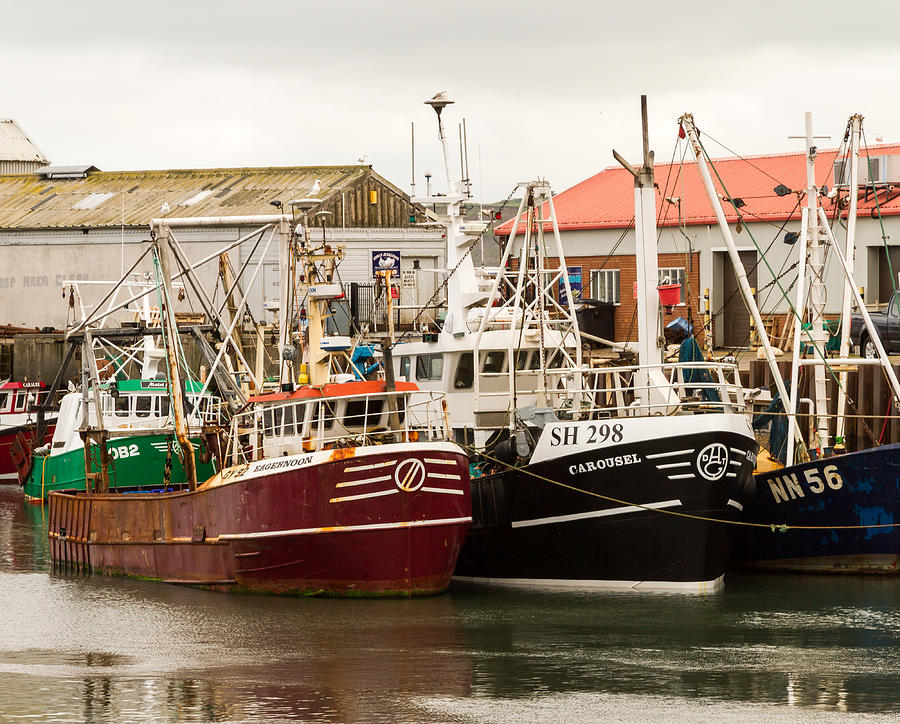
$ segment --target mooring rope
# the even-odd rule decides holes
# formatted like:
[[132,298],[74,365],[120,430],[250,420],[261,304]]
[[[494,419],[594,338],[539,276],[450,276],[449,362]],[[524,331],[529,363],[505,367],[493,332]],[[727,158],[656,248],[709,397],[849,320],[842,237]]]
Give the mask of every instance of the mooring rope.
[[893,528],[900,527],[900,523],[888,523],[868,525],[793,525],[785,523],[758,523],[747,521],[737,521],[676,511],[660,508],[653,508],[648,505],[616,498],[580,488],[539,474],[527,468],[516,467],[478,450],[472,446],[459,444],[466,450],[503,467],[508,470],[515,470],[542,481],[579,493],[611,502],[643,509],[650,512],[707,522],[720,524],[765,529],[775,532],[783,533],[792,530],[820,531],[825,530],[855,530],[873,528]]

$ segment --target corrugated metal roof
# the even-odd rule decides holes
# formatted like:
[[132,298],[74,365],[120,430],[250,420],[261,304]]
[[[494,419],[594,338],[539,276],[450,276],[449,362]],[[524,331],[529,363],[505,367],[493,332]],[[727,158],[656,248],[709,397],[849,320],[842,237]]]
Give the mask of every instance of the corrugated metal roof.
[[14,119],[0,119],[0,160],[15,161],[25,161],[43,163],[50,163],[44,155],[31,140]]
[[[793,191],[804,191],[806,184],[806,157],[802,152],[737,158],[713,159],[713,178],[718,190],[744,202],[740,210],[744,222],[761,221],[780,222],[801,217],[797,194],[778,196],[773,189],[781,183]],[[609,168],[553,197],[553,201],[560,230],[580,230],[631,227],[634,217],[634,179],[626,169],[617,166]],[[687,161],[683,164],[659,164],[655,166],[658,225],[673,226],[679,223],[679,200],[683,222],[688,225],[715,224],[716,220],[695,161]],[[816,186],[833,186],[833,168],[839,150],[820,150],[816,159]],[[895,189],[879,185],[878,204],[882,215],[900,215],[900,183]],[[875,196],[870,187],[868,195],[860,191],[858,214],[877,213]],[[869,157],[900,155],[900,144],[869,146]],[[722,201],[728,222],[736,223],[739,215],[728,201]],[[513,221],[508,221],[496,228],[495,233],[499,236],[510,234]],[[836,199],[824,199],[823,204],[830,217],[835,210]],[[861,154],[861,169],[867,163],[864,150]],[[673,199],[674,204],[665,202],[666,197]]]
[[[348,188],[368,174],[387,184],[368,165],[335,166],[95,172],[84,178],[47,179],[39,174],[0,175],[0,229],[20,229],[114,227],[123,223],[128,226],[146,226],[151,218],[160,216],[163,203],[168,203],[174,216],[244,215],[274,212],[270,202],[277,199],[285,203],[290,199],[308,195],[315,181],[321,182],[317,197],[324,200]],[[93,203],[101,194],[113,194],[101,203]]]

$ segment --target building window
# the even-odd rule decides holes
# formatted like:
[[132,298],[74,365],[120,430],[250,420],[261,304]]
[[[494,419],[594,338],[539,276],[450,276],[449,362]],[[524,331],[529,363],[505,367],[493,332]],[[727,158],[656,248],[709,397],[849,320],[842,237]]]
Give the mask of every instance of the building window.
[[606,302],[616,304],[620,304],[620,273],[619,269],[602,269],[591,271],[591,294],[593,298]]
[[674,268],[658,268],[658,274],[659,284],[681,284],[679,304],[684,304],[686,300],[685,268],[681,267],[676,267]]
[[12,378],[13,356],[13,343],[0,343],[0,379]]
[[419,355],[416,361],[416,380],[441,380],[442,376],[443,358],[441,354]]

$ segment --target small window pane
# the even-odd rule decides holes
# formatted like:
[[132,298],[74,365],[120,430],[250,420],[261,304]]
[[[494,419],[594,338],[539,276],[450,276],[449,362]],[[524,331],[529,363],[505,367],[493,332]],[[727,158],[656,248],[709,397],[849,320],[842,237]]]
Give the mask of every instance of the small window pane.
[[473,352],[465,352],[460,355],[454,379],[454,389],[467,389],[471,388],[473,384],[474,373]]
[[152,410],[152,397],[147,395],[141,395],[136,397],[136,403],[135,414],[139,417],[149,417]]
[[410,379],[411,364],[410,357],[406,356],[401,357],[400,366],[400,375],[409,381]]
[[505,351],[495,350],[487,352],[484,356],[484,362],[481,370],[486,373],[498,373],[503,372],[505,357]]

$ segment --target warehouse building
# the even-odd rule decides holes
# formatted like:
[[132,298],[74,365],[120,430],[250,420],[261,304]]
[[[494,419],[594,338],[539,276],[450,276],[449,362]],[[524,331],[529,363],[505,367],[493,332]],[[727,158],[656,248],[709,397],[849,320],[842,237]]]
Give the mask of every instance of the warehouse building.
[[[805,202],[806,158],[803,152],[713,160],[713,176],[748,278],[777,343],[789,308],[785,293],[794,304],[801,208]],[[708,288],[714,342],[716,347],[741,348],[751,341],[750,316],[737,289],[737,283],[722,235],[690,152],[684,163],[659,164],[655,167],[660,279],[682,284],[680,303],[664,315],[667,322],[678,316],[689,317],[698,331],[705,292]],[[637,340],[635,279],[634,184],[632,175],[620,166],[612,166],[553,197],[571,281],[585,298],[595,298],[614,305],[614,332],[616,341]],[[868,306],[887,302],[900,281],[900,145],[876,145],[862,151],[854,276]],[[819,150],[816,157],[816,185],[826,191],[821,201],[840,245],[846,240],[847,194],[847,158],[837,150]],[[844,277],[837,259],[827,252],[824,274],[827,291],[826,314],[839,316]],[[510,234],[510,223],[497,227],[498,235]]]
[[[92,165],[59,167],[48,165],[44,162],[0,176],[0,324],[63,329],[76,315],[63,284],[67,280],[116,280],[137,259],[149,237],[148,220],[162,216],[180,217],[241,216],[290,212],[290,200],[312,196],[322,201],[309,215],[310,234],[346,246],[346,256],[338,271],[342,282],[359,286],[362,301],[373,296],[372,258],[375,253],[387,251],[399,256],[403,278],[398,306],[413,308],[427,302],[440,287],[439,277],[445,265],[445,243],[440,231],[415,224],[424,218],[423,209],[411,203],[408,196],[367,165],[102,172]],[[245,235],[251,227],[197,227],[176,231],[192,262]],[[260,283],[248,295],[253,314],[261,321],[272,321],[271,309],[278,297],[278,253],[273,244],[263,261]],[[235,269],[245,261],[252,248],[246,244],[229,257]],[[213,264],[200,277],[213,288],[217,269]],[[149,262],[138,269],[149,272]]]

